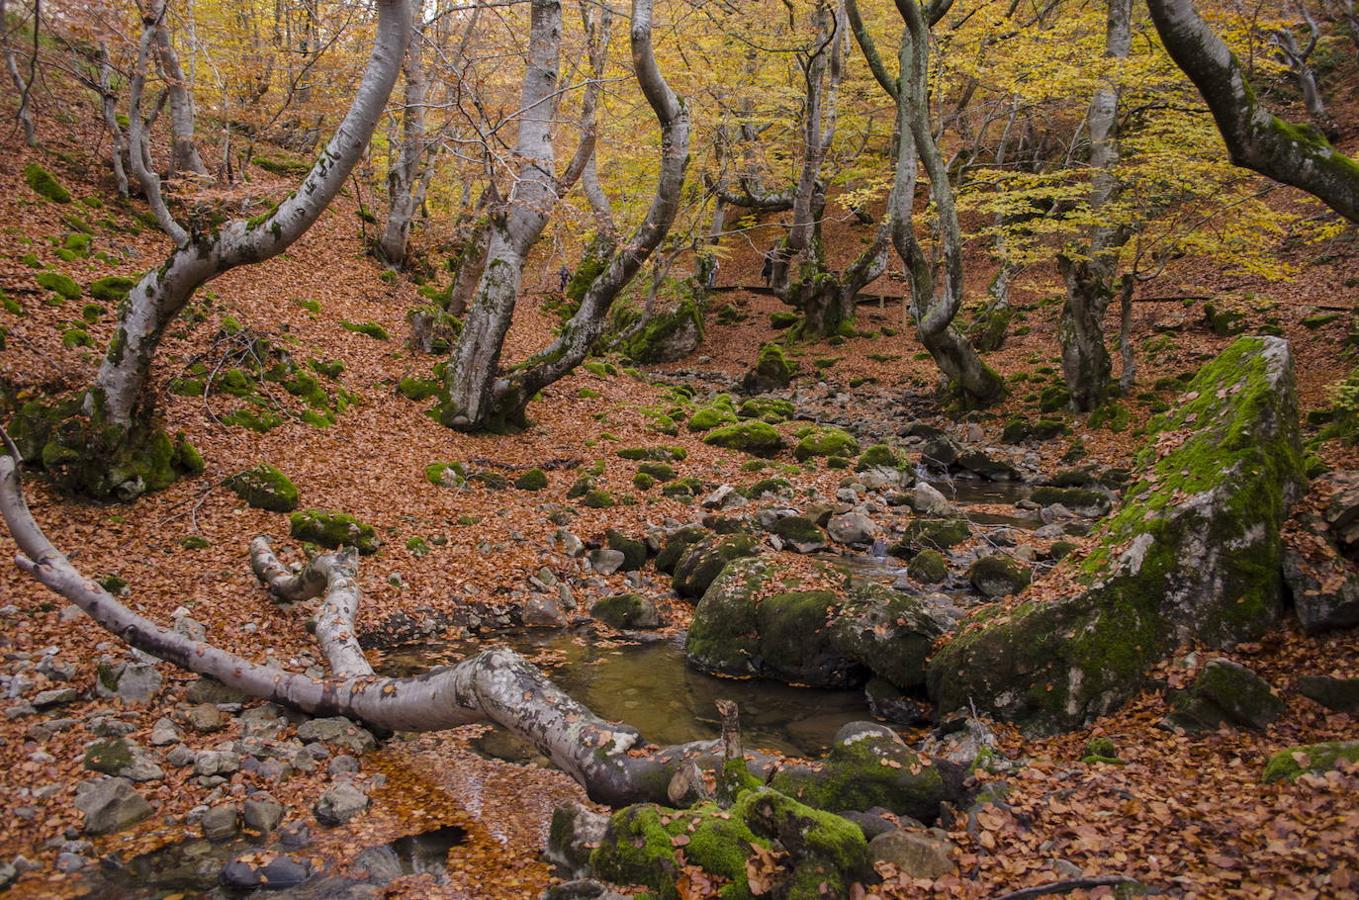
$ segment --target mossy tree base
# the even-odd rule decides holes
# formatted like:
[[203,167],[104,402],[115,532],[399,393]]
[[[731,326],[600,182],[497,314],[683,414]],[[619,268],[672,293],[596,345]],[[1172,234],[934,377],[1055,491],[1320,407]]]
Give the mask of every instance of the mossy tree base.
[[1218,646],[1259,637],[1280,613],[1282,603],[1280,526],[1304,481],[1290,353],[1280,338],[1241,338],[1198,374],[1175,410],[1152,422],[1149,442],[1139,454],[1124,507],[1108,521],[1097,544],[1084,560],[1063,562],[1088,589],[1072,598],[1049,603],[1026,603],[1000,614],[993,608],[981,609],[929,663],[928,686],[941,712],[974,706],[1040,734],[1075,728],[1120,706],[1143,685],[1146,671],[1175,645],[1188,640]]
[[203,469],[203,458],[181,433],[173,437],[148,417],[128,428],[103,422],[82,412],[82,398],[78,397],[48,405],[34,400],[21,406],[9,427],[20,453],[29,464],[40,466],[62,490],[92,499],[128,501],[148,492],[164,489],[181,476],[199,474]]

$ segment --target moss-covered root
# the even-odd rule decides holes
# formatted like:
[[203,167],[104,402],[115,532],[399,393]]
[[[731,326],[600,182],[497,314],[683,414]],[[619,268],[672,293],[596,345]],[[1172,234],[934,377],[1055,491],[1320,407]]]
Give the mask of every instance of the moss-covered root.
[[380,544],[373,526],[362,523],[351,514],[325,509],[306,509],[292,514],[290,521],[291,534],[295,538],[333,549],[345,546],[355,547],[361,554],[369,555],[376,552]]
[[1151,423],[1148,442],[1138,455],[1124,507],[1110,518],[1092,552],[1082,561],[1062,564],[1088,589],[1068,599],[1044,604],[1026,603],[1000,614],[992,608],[980,610],[930,662],[927,686],[942,712],[975,706],[1036,733],[1074,728],[1121,705],[1142,686],[1147,669],[1173,646],[1189,640],[1219,645],[1258,637],[1281,613],[1281,525],[1304,480],[1290,355],[1286,342],[1276,338],[1242,337],[1199,373],[1174,409]]

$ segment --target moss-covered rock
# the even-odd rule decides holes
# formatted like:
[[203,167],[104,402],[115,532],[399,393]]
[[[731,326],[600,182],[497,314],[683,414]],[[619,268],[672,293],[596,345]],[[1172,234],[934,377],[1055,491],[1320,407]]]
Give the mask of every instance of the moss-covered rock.
[[1176,696],[1166,723],[1174,727],[1193,733],[1215,729],[1224,722],[1261,730],[1276,720],[1284,713],[1284,703],[1273,691],[1269,684],[1248,668],[1226,659],[1215,659],[1206,664],[1189,688]]
[[131,289],[136,286],[137,280],[129,277],[113,275],[97,279],[89,284],[88,289],[90,295],[95,299],[111,302],[119,302],[126,299]]
[[597,488],[594,488],[587,491],[581,499],[582,505],[588,508],[595,509],[605,509],[612,508],[617,502],[611,493],[605,490]]
[[769,531],[780,539],[787,548],[799,553],[812,553],[829,547],[829,539],[826,532],[805,516],[787,516],[777,520],[770,526]]
[[859,443],[850,433],[838,428],[820,428],[806,435],[800,440],[793,453],[799,461],[805,461],[815,457],[838,457],[845,458],[855,456],[859,451]]
[[514,482],[514,486],[521,490],[536,492],[545,489],[548,485],[548,480],[544,471],[539,468],[531,468],[518,477]]
[[969,568],[967,574],[969,581],[976,590],[987,598],[996,598],[1018,593],[1031,582],[1031,572],[1028,567],[1009,557],[1001,555],[994,555],[979,558]]
[[760,551],[758,542],[750,534],[736,533],[705,538],[687,547],[674,566],[672,588],[682,597],[694,599],[702,597],[727,564],[733,560],[757,555]]
[[452,488],[461,488],[467,483],[468,471],[465,465],[459,462],[436,462],[427,466],[424,473],[427,481],[439,487]]
[[781,346],[769,342],[760,349],[755,365],[743,378],[742,387],[748,393],[764,393],[787,388],[796,374],[796,366],[789,361]]
[[66,300],[73,300],[79,298],[83,292],[81,286],[70,277],[58,272],[50,271],[46,271],[36,274],[35,279],[39,286],[50,291]]
[[655,566],[658,571],[668,574],[673,574],[675,567],[689,547],[711,536],[711,532],[703,528],[692,526],[685,526],[669,533],[665,538],[655,559]]
[[906,594],[881,584],[865,583],[855,585],[837,609],[831,627],[831,640],[836,650],[904,690],[924,684],[926,663],[934,642],[945,631],[945,624],[930,612],[920,597]]
[[244,500],[250,506],[276,512],[292,512],[298,507],[299,495],[296,486],[282,471],[267,463],[262,463],[254,467],[231,476],[223,484]]
[[666,462],[642,462],[637,469],[638,473],[647,475],[657,482],[664,483],[674,480],[677,476],[675,468]]
[[633,328],[631,322],[618,322],[617,327],[628,335],[612,348],[631,361],[644,364],[670,362],[684,358],[698,348],[704,336],[702,309],[694,298],[686,297],[671,308],[654,313],[642,326]]
[[35,192],[49,201],[61,204],[67,204],[71,202],[71,196],[68,190],[46,169],[35,162],[30,162],[24,166],[23,170],[26,183]]
[[646,544],[642,541],[628,536],[619,530],[610,528],[606,533],[606,546],[623,554],[624,560],[618,571],[632,571],[640,569],[646,563],[648,555]]
[[1121,705],[1143,685],[1146,671],[1174,645],[1195,640],[1214,645],[1256,638],[1277,618],[1282,604],[1280,527],[1304,480],[1291,363],[1287,344],[1278,338],[1240,338],[1197,375],[1176,407],[1150,424],[1150,439],[1139,454],[1123,507],[1105,523],[1094,549],[1069,573],[1088,589],[1059,601],[1022,604],[1001,615],[982,609],[930,662],[929,689],[941,712],[974,706],[1001,719],[1022,723],[1031,732],[1047,732],[1076,727]]
[[749,420],[724,426],[708,433],[704,438],[705,444],[741,451],[752,455],[766,458],[775,456],[784,448],[785,442],[777,430],[767,423],[756,420]]
[[907,460],[905,456],[886,444],[874,444],[865,449],[858,459],[855,466],[856,471],[867,471],[874,468],[901,468],[907,464]]
[[617,451],[616,455],[622,459],[634,461],[647,461],[668,462],[683,461],[687,456],[687,451],[682,447],[676,447],[655,446],[653,447],[639,447],[623,448]]
[[333,510],[321,509],[308,509],[293,513],[290,519],[290,530],[293,537],[328,548],[335,549],[345,546],[353,546],[362,554],[371,554],[376,552],[380,544],[374,528],[357,520],[353,515]]
[[1275,753],[1267,762],[1262,775],[1264,782],[1293,781],[1303,774],[1324,772],[1335,768],[1342,763],[1359,764],[1359,740],[1353,741],[1334,741],[1289,748]]
[[730,406],[718,405],[714,404],[697,409],[690,417],[687,424],[688,430],[695,432],[709,431],[720,426],[737,422],[737,417],[734,411]]
[[616,629],[647,629],[659,627],[661,620],[655,603],[639,594],[628,593],[610,596],[595,603],[590,610],[590,615]]
[[745,400],[740,406],[737,413],[740,418],[751,419],[758,419],[772,424],[776,424],[791,420],[795,414],[795,408],[791,401],[771,396],[757,396]]
[[910,560],[917,554],[926,550],[942,551],[950,548],[968,539],[971,534],[971,526],[963,519],[939,519],[919,518],[911,521],[906,527],[900,539],[889,548],[891,555]]
[[908,576],[914,581],[924,584],[939,584],[948,578],[947,560],[938,550],[926,549],[917,553],[910,561],[907,567]]
[[829,756],[815,766],[784,766],[777,771],[769,784],[773,788],[818,809],[864,811],[878,806],[928,823],[938,818],[940,803],[948,797],[940,771],[905,744],[890,728],[871,722],[856,722],[845,725],[836,736]]
[[749,485],[737,489],[742,496],[752,500],[759,499],[766,495],[780,495],[790,492],[792,488],[791,484],[785,479],[780,477],[772,477],[762,479]]
[[405,376],[400,379],[397,385],[397,393],[409,400],[420,402],[434,397],[439,393],[441,386],[437,380],[430,378],[422,378],[415,376]]
[[1060,504],[1072,510],[1098,515],[1108,512],[1111,504],[1108,496],[1098,491],[1080,487],[1067,487],[1041,486],[1033,490],[1029,498],[1042,506]]

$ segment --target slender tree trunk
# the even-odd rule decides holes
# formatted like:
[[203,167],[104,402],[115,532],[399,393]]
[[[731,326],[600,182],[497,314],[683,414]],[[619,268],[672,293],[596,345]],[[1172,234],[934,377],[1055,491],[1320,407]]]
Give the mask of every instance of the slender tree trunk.
[[482,428],[526,425],[525,408],[534,395],[569,373],[584,360],[604,330],[611,304],[664,239],[678,211],[688,159],[690,124],[687,108],[672,91],[655,61],[652,43],[652,0],[633,0],[630,38],[634,75],[661,128],[661,164],[651,205],[641,224],[611,257],[586,291],[577,310],[550,346],[510,372],[497,373],[488,402],[482,406]]
[[1313,123],[1332,141],[1339,136],[1339,130],[1336,123],[1329,113],[1309,60],[1320,38],[1320,29],[1304,3],[1298,2],[1298,9],[1309,32],[1308,44],[1300,49],[1291,28],[1281,28],[1272,32],[1271,38],[1281,59],[1288,67],[1302,95],[1305,107]]
[[125,198],[130,197],[130,189],[125,164],[127,156],[127,142],[122,128],[117,121],[116,109],[117,95],[112,86],[112,68],[106,41],[100,41],[99,48],[100,75],[99,86],[102,113],[105,127],[109,130],[112,144],[111,163],[119,195]]
[[378,247],[380,256],[389,266],[400,269],[406,260],[411,225],[422,199],[421,185],[427,178],[425,169],[433,164],[429,157],[429,143],[426,130],[428,81],[424,60],[425,27],[421,0],[412,0],[414,18],[411,37],[404,61],[405,93],[402,115],[402,137],[388,173],[389,212]]
[[[0,37],[3,41],[3,53],[5,65],[19,102],[15,117],[22,127],[27,145],[32,148],[37,146],[36,133],[31,108],[31,83],[21,74],[16,52],[8,39],[9,30],[6,1],[0,0]],[[34,25],[35,35],[40,25],[38,16],[35,9]]]
[[498,427],[492,420],[493,387],[499,368],[500,355],[518,297],[524,262],[564,190],[556,177],[553,138],[553,118],[559,73],[561,8],[559,0],[532,0],[529,42],[529,61],[522,85],[516,154],[521,166],[504,206],[491,211],[488,229],[486,259],[474,303],[468,311],[461,336],[448,367],[444,395],[441,399],[440,422],[458,430],[481,430]]
[[[129,87],[129,163],[155,218],[162,229],[178,247],[182,247],[189,241],[189,234],[178,222],[170,211],[162,193],[162,182],[155,170],[150,154],[150,129],[159,108],[149,117],[143,116],[142,107],[146,78],[160,20],[149,16],[144,21],[136,60]],[[162,17],[165,13],[165,6],[161,2],[154,9]]]
[[[123,305],[112,342],[82,405],[89,424],[76,428],[60,427],[51,439],[58,444],[43,457],[53,459],[54,477],[72,487],[97,496],[131,496],[140,491],[128,456],[147,453],[140,441],[164,442],[163,433],[151,427],[153,401],[146,390],[147,376],[164,331],[199,286],[233,268],[266,260],[282,252],[307,230],[336,195],[362,155],[394,84],[408,34],[408,0],[381,0],[373,53],[347,115],[300,187],[269,214],[258,219],[230,221],[212,233],[185,235],[163,264],[142,277]],[[136,151],[141,134],[134,134],[131,157],[140,177],[145,177],[144,156]],[[131,119],[134,132],[140,128],[141,112],[135,102]],[[150,33],[143,33],[143,52],[149,47]]]
[[192,95],[172,42],[167,22],[168,12],[166,0],[154,0],[150,14],[156,21],[154,32],[154,49],[160,70],[166,82],[170,105],[172,138],[171,151],[171,172],[190,172],[206,176],[207,171],[195,143],[195,115]]
[[[1063,255],[1058,262],[1068,289],[1059,327],[1064,375],[1074,406],[1079,411],[1091,411],[1106,402],[1112,368],[1103,333],[1103,319],[1114,296],[1120,252],[1132,233],[1126,225],[1110,222],[1095,227],[1088,246]],[[1109,216],[1108,207],[1120,190],[1116,169],[1120,158],[1117,124],[1120,93],[1116,71],[1110,80],[1096,89],[1086,118],[1090,139],[1090,165],[1094,172],[1089,208],[1093,216]],[[1126,60],[1131,46],[1131,0],[1109,0],[1105,56],[1110,61]]]
[[1197,87],[1214,117],[1233,163],[1313,194],[1345,218],[1359,223],[1359,163],[1335,149],[1323,136],[1282,121],[1261,104],[1237,58],[1194,9],[1193,0],[1147,0],[1153,22],[1170,56]]

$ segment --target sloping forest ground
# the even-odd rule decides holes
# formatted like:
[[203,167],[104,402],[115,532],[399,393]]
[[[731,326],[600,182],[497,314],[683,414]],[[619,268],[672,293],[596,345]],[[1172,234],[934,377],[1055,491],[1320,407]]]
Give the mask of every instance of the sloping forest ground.
[[[649,525],[686,522],[702,514],[698,507],[632,486],[637,464],[617,457],[618,448],[664,444],[688,451],[675,468],[711,487],[752,481],[745,455],[705,445],[698,434],[658,435],[643,407],[665,403],[658,375],[707,391],[730,389],[771,338],[774,297],[722,289],[708,302],[705,343],[691,358],[636,374],[577,371],[530,408],[535,427],[515,436],[471,437],[441,428],[395,388],[407,376],[428,377],[437,359],[405,349],[406,310],[423,302],[407,279],[388,280],[363,248],[358,200],[350,193],[280,259],[235,271],[209,285],[164,345],[153,376],[165,421],[204,451],[206,471],[127,505],[97,505],[57,496],[36,476],[27,483],[34,515],[86,575],[121,578],[133,609],[163,624],[189,615],[217,644],[248,658],[303,670],[319,661],[301,614],[272,604],[249,570],[246,543],[261,534],[300,560],[286,516],[248,507],[220,482],[263,461],[279,466],[298,484],[303,505],[341,509],[375,526],[383,548],[361,563],[360,632],[381,631],[398,616],[420,623],[453,620],[473,602],[510,603],[532,596],[529,578],[540,570],[579,572],[553,538],[566,506],[571,532],[593,541],[611,527],[638,536]],[[553,806],[584,794],[561,773],[484,759],[467,748],[478,728],[392,741],[359,761],[374,804],[344,827],[318,827],[310,805],[335,778],[331,759],[292,760],[294,775],[275,781],[257,767],[209,778],[161,761],[165,777],[138,785],[156,813],[132,828],[82,845],[75,787],[86,777],[85,748],[117,719],[145,747],[159,718],[173,719],[190,749],[211,749],[242,736],[243,717],[194,724],[186,693],[195,678],[162,664],[163,689],[141,707],[94,695],[98,663],[128,658],[118,641],[8,565],[0,567],[0,663],[14,711],[0,723],[0,858],[35,863],[10,889],[17,896],[63,896],[85,891],[87,870],[70,871],[70,856],[124,858],[200,832],[190,811],[265,789],[287,809],[285,824],[310,830],[302,852],[319,868],[341,872],[356,850],[445,823],[468,829],[441,885],[429,875],[409,875],[388,888],[403,896],[535,897],[554,877],[539,856]],[[1128,875],[1183,896],[1343,896],[1359,889],[1359,772],[1343,770],[1289,784],[1261,784],[1261,766],[1279,748],[1357,735],[1353,717],[1328,711],[1291,690],[1304,675],[1359,676],[1359,636],[1352,631],[1307,638],[1287,622],[1265,640],[1226,652],[1270,680],[1287,702],[1286,715],[1261,732],[1226,729],[1191,738],[1155,728],[1167,705],[1154,690],[1085,731],[1037,742],[998,727],[1006,756],[1027,761],[1012,774],[1009,804],[954,832],[959,872],[933,881],[888,877],[879,894],[980,896],[1083,873]],[[22,310],[0,312],[6,335],[0,374],[29,398],[83,388],[110,338],[115,303],[84,296],[62,301],[34,281],[38,271],[60,271],[83,286],[109,274],[135,276],[158,262],[167,242],[112,194],[93,112],[46,133],[44,150],[0,157],[0,287]],[[1247,331],[1275,324],[1293,347],[1302,411],[1326,407],[1330,389],[1354,364],[1342,354],[1359,302],[1359,235],[1351,229],[1326,244],[1281,249],[1300,268],[1296,281],[1271,285],[1185,262],[1142,290],[1133,321],[1139,385],[1123,403],[1130,420],[1116,431],[1058,411],[1070,433],[1022,448],[1024,471],[1051,473],[1080,445],[1087,465],[1125,469],[1152,408],[1176,402],[1176,389],[1152,386],[1196,369],[1230,341],[1207,327],[1202,297],[1241,314]],[[868,290],[891,299],[862,306],[855,338],[799,347],[798,405],[855,424],[863,436],[896,434],[912,421],[926,421],[991,446],[1011,418],[1035,419],[1038,394],[1058,377],[1056,272],[1029,272],[1013,291],[1018,314],[1004,348],[986,356],[1013,388],[1002,406],[957,424],[933,402],[936,371],[900,318],[901,278],[889,276]],[[222,422],[242,404],[229,396],[178,396],[169,387],[195,364],[225,370],[241,333],[263,336],[298,359],[344,363],[325,390],[355,400],[324,428],[288,416],[266,433]],[[557,320],[540,308],[556,278],[553,264],[533,267],[507,347],[514,359],[542,345]],[[544,491],[440,488],[425,478],[427,465],[457,460],[513,478],[534,466],[548,473]],[[577,610],[608,594],[636,589],[659,601],[669,629],[682,630],[693,607],[674,598],[664,578],[590,575]],[[773,228],[734,248],[720,270],[722,287],[754,286]],[[603,460],[599,485],[624,502],[597,510],[565,497],[579,470]],[[844,473],[821,466],[788,467],[778,470],[799,489],[833,497]],[[44,201],[24,181],[29,161],[49,168],[77,199],[68,205]],[[53,712],[23,715],[22,704],[41,690],[70,686],[81,695]],[[869,231],[835,220],[827,227],[834,254],[849,255]],[[1091,736],[1111,737],[1125,765],[1080,762]],[[1334,471],[1359,468],[1356,450],[1331,441],[1319,453]],[[58,257],[82,225],[92,231],[92,256]],[[982,297],[991,272],[979,251],[968,277],[973,296]],[[254,171],[256,191],[278,197],[290,179]],[[262,385],[281,410],[300,408],[278,385]],[[347,329],[345,323],[377,323],[389,340]],[[1173,686],[1189,677],[1172,662],[1163,674]],[[53,676],[44,653],[73,668]]]

